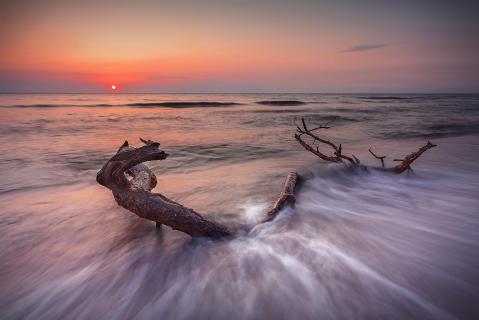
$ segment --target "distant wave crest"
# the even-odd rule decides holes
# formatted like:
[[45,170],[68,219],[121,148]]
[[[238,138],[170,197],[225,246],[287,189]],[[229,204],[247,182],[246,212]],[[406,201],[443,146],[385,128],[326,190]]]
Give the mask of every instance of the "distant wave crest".
[[306,102],[298,100],[267,100],[263,101],[258,101],[256,102],[257,104],[275,106],[291,106],[302,105],[306,104]]
[[33,104],[31,105],[15,105],[5,107],[7,108],[28,108],[39,109],[60,108],[79,108],[86,107],[91,108],[112,107],[116,105],[108,104],[101,104],[81,105],[76,105],[56,104]]
[[361,96],[360,99],[373,100],[406,100],[411,99],[410,97],[388,96]]
[[160,107],[167,108],[176,108],[215,107],[220,107],[229,106],[240,105],[240,103],[232,102],[200,101],[198,102],[141,102],[122,104],[101,104],[79,105],[53,104],[43,104],[21,105],[13,105],[8,108],[35,108],[39,109],[56,108],[81,108],[116,107],[127,107],[150,108]]
[[204,101],[197,102],[154,102],[144,103],[142,102],[126,104],[126,106],[137,107],[158,107],[179,108],[183,108],[206,107],[217,107],[228,106],[239,105],[239,103],[231,102],[226,102]]

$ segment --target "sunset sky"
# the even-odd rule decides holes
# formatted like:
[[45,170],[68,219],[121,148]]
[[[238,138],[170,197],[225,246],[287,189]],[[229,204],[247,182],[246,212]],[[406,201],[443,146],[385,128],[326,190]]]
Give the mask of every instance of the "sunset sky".
[[479,5],[466,1],[251,1],[89,1],[29,1],[14,0],[0,2],[0,92],[112,92],[111,86],[116,84],[118,92],[426,92],[479,92]]

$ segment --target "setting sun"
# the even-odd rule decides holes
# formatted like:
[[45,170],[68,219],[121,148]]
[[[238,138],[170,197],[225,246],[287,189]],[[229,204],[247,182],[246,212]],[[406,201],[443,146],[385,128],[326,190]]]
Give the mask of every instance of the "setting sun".
[[125,319],[262,320],[448,319],[479,320],[479,0],[222,0],[0,0],[0,267],[0,319]]

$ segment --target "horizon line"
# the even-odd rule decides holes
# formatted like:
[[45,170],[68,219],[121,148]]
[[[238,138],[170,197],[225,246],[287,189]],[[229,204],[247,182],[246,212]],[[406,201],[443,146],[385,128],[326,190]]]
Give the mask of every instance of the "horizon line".
[[130,94],[166,94],[177,95],[186,94],[184,95],[193,94],[260,94],[324,94],[328,95],[351,94],[368,94],[381,95],[392,94],[401,95],[412,94],[425,94],[438,95],[442,94],[446,95],[450,94],[471,95],[479,94],[479,92],[469,92],[464,91],[460,92],[0,92],[0,94],[68,94],[85,94],[83,95],[92,94],[119,95]]

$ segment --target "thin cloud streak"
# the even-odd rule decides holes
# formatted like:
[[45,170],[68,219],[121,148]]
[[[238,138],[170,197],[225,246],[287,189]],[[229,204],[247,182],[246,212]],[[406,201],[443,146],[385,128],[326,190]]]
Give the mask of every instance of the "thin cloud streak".
[[372,50],[382,48],[396,44],[398,42],[389,42],[387,43],[365,44],[362,44],[354,46],[340,52],[359,52]]

